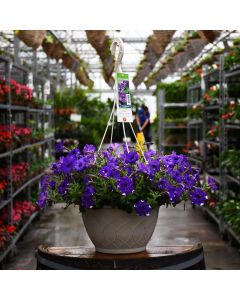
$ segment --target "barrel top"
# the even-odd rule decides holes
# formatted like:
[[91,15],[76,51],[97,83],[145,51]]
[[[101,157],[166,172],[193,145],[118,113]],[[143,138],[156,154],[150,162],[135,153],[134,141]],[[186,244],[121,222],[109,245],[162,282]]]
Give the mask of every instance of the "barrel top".
[[81,246],[69,247],[49,247],[41,245],[38,248],[38,254],[44,254],[48,256],[55,256],[69,258],[73,258],[77,259],[77,258],[86,260],[87,259],[114,260],[116,259],[121,260],[141,259],[154,258],[168,256],[175,256],[189,253],[202,250],[202,243],[198,243],[194,245],[184,245],[176,246],[172,245],[168,246],[157,246],[149,247],[144,251],[139,253],[129,254],[105,254],[95,251],[95,248]]

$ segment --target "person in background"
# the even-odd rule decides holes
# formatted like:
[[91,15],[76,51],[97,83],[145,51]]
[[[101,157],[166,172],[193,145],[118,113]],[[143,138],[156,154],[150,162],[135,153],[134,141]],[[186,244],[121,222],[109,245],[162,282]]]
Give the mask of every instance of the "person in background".
[[[150,118],[150,114],[147,106],[143,105],[142,105],[140,109],[138,111],[136,116],[136,120],[138,127],[139,131],[143,133],[146,143],[150,143],[151,141],[151,135],[150,131],[151,127]],[[148,150],[150,146],[149,144],[148,144],[147,145]]]

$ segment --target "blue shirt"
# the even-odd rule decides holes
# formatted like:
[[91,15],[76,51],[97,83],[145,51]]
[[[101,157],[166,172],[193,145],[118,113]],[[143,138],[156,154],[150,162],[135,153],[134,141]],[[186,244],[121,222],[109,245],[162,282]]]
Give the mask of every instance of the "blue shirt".
[[141,127],[145,122],[147,119],[150,119],[150,114],[149,112],[145,113],[144,114],[144,110],[142,108],[138,110],[138,115],[140,122]]

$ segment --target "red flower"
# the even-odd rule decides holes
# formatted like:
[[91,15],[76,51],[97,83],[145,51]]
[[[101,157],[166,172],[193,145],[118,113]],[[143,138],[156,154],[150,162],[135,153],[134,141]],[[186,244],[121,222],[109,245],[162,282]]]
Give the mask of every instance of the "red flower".
[[8,225],[6,227],[8,233],[11,234],[15,232],[16,230],[16,226]]

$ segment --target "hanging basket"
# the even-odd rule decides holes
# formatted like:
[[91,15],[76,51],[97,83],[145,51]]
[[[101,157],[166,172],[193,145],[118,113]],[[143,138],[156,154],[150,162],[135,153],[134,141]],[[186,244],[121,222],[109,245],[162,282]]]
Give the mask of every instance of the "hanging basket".
[[62,59],[65,53],[65,49],[64,48],[61,44],[57,42],[58,43],[54,43],[54,48],[53,46],[52,54],[53,58],[54,58],[58,61],[60,59]]
[[18,38],[26,44],[26,45],[35,49],[37,49],[42,43],[46,33],[46,30],[20,30],[17,34]]
[[54,47],[55,49],[54,43],[51,43],[44,40],[42,44],[43,49],[47,56],[52,59],[55,57],[53,55],[54,51]]
[[72,70],[76,63],[76,62],[73,57],[68,54],[64,54],[62,58],[62,64],[68,69]]
[[79,68],[77,72],[76,73],[76,77],[79,81],[81,83],[86,86],[91,87],[93,86],[93,82],[88,76],[88,75],[83,68]]

